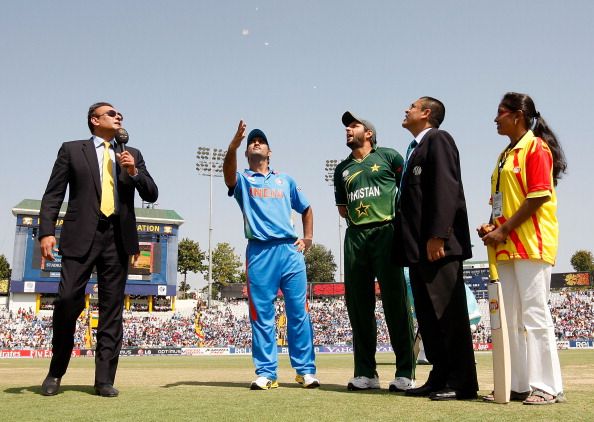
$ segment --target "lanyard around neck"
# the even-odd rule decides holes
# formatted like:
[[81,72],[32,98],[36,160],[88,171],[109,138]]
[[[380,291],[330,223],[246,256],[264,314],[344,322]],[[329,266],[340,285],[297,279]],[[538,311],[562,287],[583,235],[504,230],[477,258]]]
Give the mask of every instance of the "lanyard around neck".
[[498,172],[496,186],[495,192],[497,193],[499,192],[500,182],[501,173],[502,171],[508,156],[511,151],[513,150],[513,146],[509,145],[500,155],[498,165]]

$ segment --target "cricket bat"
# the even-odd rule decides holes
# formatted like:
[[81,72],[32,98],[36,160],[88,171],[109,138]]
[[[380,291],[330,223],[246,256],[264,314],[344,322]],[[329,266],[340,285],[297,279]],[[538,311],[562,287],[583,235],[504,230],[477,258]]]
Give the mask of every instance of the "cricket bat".
[[488,249],[490,280],[488,284],[488,290],[492,346],[494,385],[494,402],[504,404],[510,402],[511,378],[511,367],[509,341],[505,310],[501,286],[498,277],[495,254],[494,248],[489,246]]

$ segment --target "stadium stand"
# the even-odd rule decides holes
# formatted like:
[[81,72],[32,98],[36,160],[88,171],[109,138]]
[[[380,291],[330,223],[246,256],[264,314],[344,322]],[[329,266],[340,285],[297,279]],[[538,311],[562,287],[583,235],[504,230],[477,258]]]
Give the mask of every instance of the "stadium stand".
[[[180,306],[176,312],[146,312],[137,310],[124,312],[124,347],[193,347],[198,346],[221,347],[227,346],[251,347],[251,333],[247,302],[240,299],[232,300],[214,301],[210,309],[195,301],[189,306]],[[594,340],[594,290],[564,290],[551,292],[550,304],[558,340]],[[51,321],[51,311],[43,311],[36,315],[32,310],[20,309],[16,312],[0,311],[0,349],[50,349],[52,336]],[[351,330],[343,297],[327,297],[310,301],[310,311],[314,328],[316,345],[349,345],[351,341]],[[490,332],[487,299],[478,299],[482,318],[473,334],[475,343],[490,343]],[[382,301],[378,300],[376,309],[378,332],[378,343],[389,343],[387,330],[382,313]],[[86,343],[87,315],[82,315],[77,324],[74,348],[84,348]],[[279,339],[284,337],[282,321],[283,303],[280,299],[277,305]]]

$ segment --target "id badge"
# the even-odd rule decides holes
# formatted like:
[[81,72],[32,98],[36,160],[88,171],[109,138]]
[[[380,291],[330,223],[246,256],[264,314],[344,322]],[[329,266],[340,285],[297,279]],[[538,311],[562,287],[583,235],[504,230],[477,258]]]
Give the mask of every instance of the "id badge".
[[499,218],[499,217],[503,216],[503,211],[502,213],[503,205],[502,194],[501,192],[497,192],[493,195],[492,208],[492,215],[493,219]]

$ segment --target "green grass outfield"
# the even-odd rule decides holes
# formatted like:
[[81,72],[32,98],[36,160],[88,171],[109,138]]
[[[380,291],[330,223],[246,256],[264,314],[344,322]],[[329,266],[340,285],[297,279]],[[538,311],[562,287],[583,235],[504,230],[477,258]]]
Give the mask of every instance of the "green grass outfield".
[[[63,382],[60,394],[53,397],[40,396],[40,384],[46,374],[49,363],[48,359],[0,359],[0,421],[155,421],[226,420],[249,421],[395,421],[467,420],[486,421],[555,421],[594,420],[594,350],[567,350],[560,353],[567,403],[542,406],[527,406],[516,402],[505,405],[476,401],[448,402],[433,402],[425,398],[414,398],[387,392],[387,384],[393,377],[393,354],[378,354],[378,370],[383,389],[366,392],[348,392],[345,386],[352,373],[352,356],[347,354],[335,355],[318,355],[317,362],[321,388],[312,390],[303,389],[293,381],[294,375],[286,355],[280,355],[279,389],[267,391],[250,391],[248,385],[254,377],[250,356],[186,357],[126,357],[121,359],[116,384],[120,391],[119,398],[103,398],[93,395],[94,360],[90,358],[73,358]],[[491,354],[487,352],[476,353],[481,393],[488,393],[492,388]],[[429,366],[418,366],[417,383],[426,381]]]

